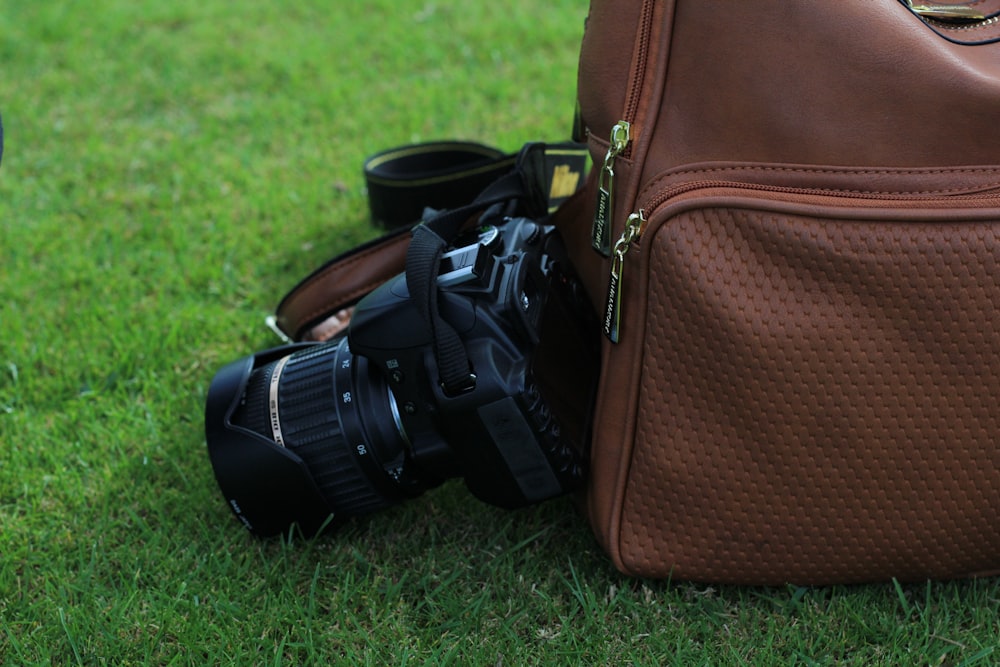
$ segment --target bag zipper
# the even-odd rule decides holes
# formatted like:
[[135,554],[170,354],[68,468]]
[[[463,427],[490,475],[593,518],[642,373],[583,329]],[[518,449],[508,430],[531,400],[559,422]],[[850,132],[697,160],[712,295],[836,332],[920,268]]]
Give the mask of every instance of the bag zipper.
[[655,0],[645,0],[640,15],[640,23],[637,32],[636,66],[631,75],[622,119],[615,123],[611,130],[609,147],[599,176],[597,198],[591,236],[592,247],[604,257],[609,257],[611,253],[611,237],[613,225],[614,197],[614,163],[618,156],[630,157],[633,125],[637,114],[647,66],[647,62],[653,24]]
[[975,8],[965,5],[958,4],[952,5],[932,5],[920,4],[912,0],[902,0],[903,4],[916,14],[923,19],[952,24],[966,24],[984,22],[988,20],[987,16]]
[[626,256],[633,246],[638,246],[646,229],[649,217],[670,200],[686,193],[698,190],[724,188],[753,192],[774,193],[809,196],[819,196],[872,201],[936,201],[945,198],[952,201],[963,201],[993,199],[1000,199],[1000,189],[993,188],[953,195],[926,193],[914,194],[898,193],[888,193],[784,187],[733,181],[693,181],[674,186],[661,191],[652,197],[636,212],[631,214],[620,237],[615,244],[609,277],[603,325],[604,334],[613,343],[619,343],[621,331],[623,280]]

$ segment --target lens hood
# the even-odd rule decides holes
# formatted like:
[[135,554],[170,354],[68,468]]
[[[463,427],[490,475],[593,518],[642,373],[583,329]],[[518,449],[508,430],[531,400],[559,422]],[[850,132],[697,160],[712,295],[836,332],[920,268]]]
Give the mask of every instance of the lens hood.
[[268,350],[230,363],[217,373],[210,386],[206,403],[206,441],[215,476],[228,504],[239,520],[254,534],[262,537],[283,534],[294,523],[307,536],[314,535],[329,522],[332,512],[316,485],[304,461],[294,453],[258,434],[234,424],[232,418],[240,403],[252,372],[258,368],[312,344],[296,344]]

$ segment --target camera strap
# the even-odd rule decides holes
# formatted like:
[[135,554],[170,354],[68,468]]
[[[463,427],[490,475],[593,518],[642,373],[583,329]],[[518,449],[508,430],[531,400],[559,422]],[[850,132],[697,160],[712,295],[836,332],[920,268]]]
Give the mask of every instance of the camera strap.
[[437,283],[441,258],[461,229],[470,218],[497,204],[523,203],[526,208],[525,215],[544,215],[544,206],[539,213],[538,202],[532,200],[533,189],[522,171],[518,168],[499,179],[485,190],[469,205],[441,213],[435,217],[416,226],[407,252],[405,275],[410,298],[420,314],[432,342],[439,383],[446,395],[453,396],[475,389],[476,377],[469,362],[462,340],[454,328],[441,314],[438,303],[439,290]]
[[425,209],[429,207],[438,210],[458,208],[474,200],[476,196],[491,184],[514,168],[518,154],[506,154],[498,149],[477,143],[456,141],[444,141],[409,145],[386,150],[369,157],[364,164],[364,174],[372,222],[377,226],[390,229],[402,226],[410,227],[423,217]]
[[[511,216],[518,215],[538,220],[547,216],[552,207],[552,183],[556,175],[571,167],[562,165],[550,170],[550,162],[559,149],[540,143],[529,143],[522,148],[516,159],[514,169],[495,181],[468,205],[441,213],[415,227],[406,260],[406,281],[410,296],[420,313],[432,341],[439,382],[446,395],[454,396],[474,389],[476,378],[459,335],[441,314],[438,304],[439,289],[437,283],[441,257],[468,221],[491,207],[501,204],[508,206],[502,213]],[[561,193],[563,199],[574,192],[577,178],[569,192]]]
[[[322,325],[371,291],[406,268],[406,259],[411,240],[411,225],[418,220],[428,206],[448,208],[444,213],[430,216],[431,221],[445,214],[443,221],[435,223],[435,234],[447,243],[457,234],[454,221],[460,219],[458,230],[471,218],[492,205],[478,200],[495,196],[504,201],[524,199],[526,188],[513,173],[528,171],[533,198],[540,202],[547,201],[547,212],[553,211],[577,189],[587,166],[587,147],[577,143],[529,144],[517,154],[509,155],[481,145],[462,142],[440,142],[397,148],[377,154],[366,161],[366,179],[373,219],[402,226],[328,260],[295,285],[279,303],[273,316],[267,318],[268,325],[283,341],[325,340],[338,332],[337,328]],[[474,180],[488,173],[491,185],[510,177],[505,186],[479,188]],[[410,202],[401,207],[381,203],[387,198],[405,198]],[[484,162],[489,154],[496,156],[488,169]],[[443,191],[449,191],[446,200],[434,199]]]

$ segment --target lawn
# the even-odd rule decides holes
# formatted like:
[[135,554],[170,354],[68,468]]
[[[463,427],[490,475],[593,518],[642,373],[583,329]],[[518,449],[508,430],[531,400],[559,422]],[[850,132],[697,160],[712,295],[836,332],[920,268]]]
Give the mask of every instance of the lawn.
[[322,260],[372,237],[361,176],[363,157],[390,146],[443,138],[479,140],[512,151],[529,140],[563,140],[570,132],[575,96],[575,68],[587,0],[502,2],[298,2],[0,0],[0,108],[7,133],[0,184],[0,659],[2,665],[629,665],[990,665],[1000,663],[1000,583],[995,580],[821,588],[742,588],[634,580],[612,569],[568,498],[511,513],[476,502],[457,481],[314,541],[256,541],[234,520],[215,484],[203,439],[203,406],[210,377],[229,360],[278,343],[262,323],[284,292]]

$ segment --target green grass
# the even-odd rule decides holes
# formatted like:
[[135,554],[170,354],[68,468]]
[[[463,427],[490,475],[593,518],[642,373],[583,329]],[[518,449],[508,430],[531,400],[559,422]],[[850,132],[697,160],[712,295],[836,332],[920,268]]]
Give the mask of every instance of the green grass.
[[0,665],[594,664],[683,665],[988,665],[1000,663],[1000,585],[996,580],[832,588],[736,588],[634,580],[615,573],[566,498],[512,513],[474,502],[457,482],[312,542],[256,542],[240,528],[220,497],[204,450],[202,412],[207,384],[222,363],[277,342],[261,323],[285,290],[322,260],[371,236],[359,168],[365,155],[394,145],[441,138],[476,139],[512,150],[527,140],[561,140],[568,134],[574,104],[576,59],[586,0],[406,3],[393,0],[283,3],[175,0],[170,2],[0,0],[0,107],[7,129],[0,193]]

